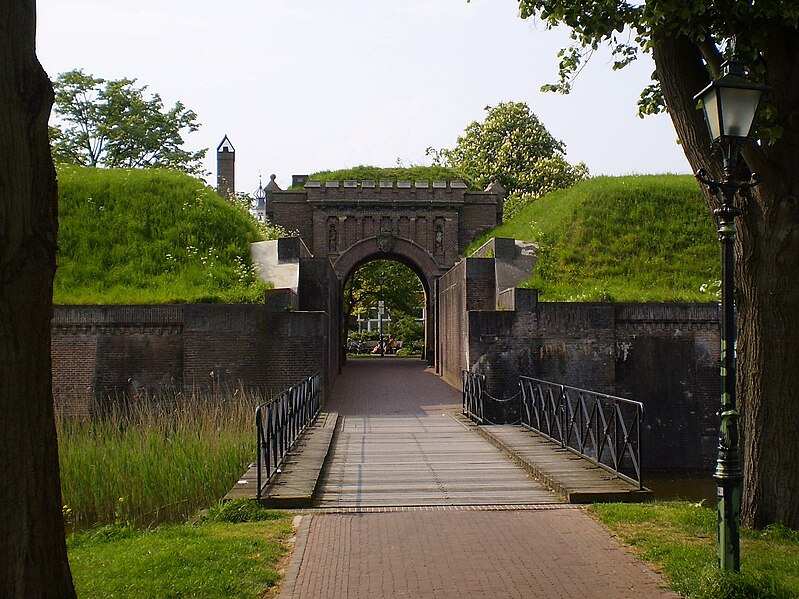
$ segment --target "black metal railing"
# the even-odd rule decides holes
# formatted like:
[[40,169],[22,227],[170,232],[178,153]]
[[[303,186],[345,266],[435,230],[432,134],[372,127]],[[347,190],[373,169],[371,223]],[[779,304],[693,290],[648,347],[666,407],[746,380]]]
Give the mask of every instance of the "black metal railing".
[[486,383],[485,376],[464,370],[462,374],[463,382],[463,404],[462,413],[478,424],[494,425],[499,424],[519,424],[519,394],[506,398],[498,398],[493,396],[486,391]]
[[485,420],[484,415],[484,407],[483,398],[485,383],[485,376],[464,370],[462,373],[463,383],[463,404],[462,413],[478,424],[483,424]]
[[318,373],[283,391],[280,395],[257,407],[255,415],[257,434],[257,500],[261,499],[263,490],[275,473],[279,472],[287,455],[303,431],[314,421],[320,410],[320,391],[321,379]]
[[605,469],[642,489],[641,468],[641,425],[644,414],[643,403],[527,377],[520,377],[521,405],[521,424]]

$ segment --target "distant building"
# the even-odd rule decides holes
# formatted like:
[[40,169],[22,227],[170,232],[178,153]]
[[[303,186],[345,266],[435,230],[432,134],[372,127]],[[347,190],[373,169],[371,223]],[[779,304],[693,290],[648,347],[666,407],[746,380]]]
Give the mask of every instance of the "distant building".
[[226,134],[217,148],[217,192],[222,198],[229,199],[235,194],[235,149]]

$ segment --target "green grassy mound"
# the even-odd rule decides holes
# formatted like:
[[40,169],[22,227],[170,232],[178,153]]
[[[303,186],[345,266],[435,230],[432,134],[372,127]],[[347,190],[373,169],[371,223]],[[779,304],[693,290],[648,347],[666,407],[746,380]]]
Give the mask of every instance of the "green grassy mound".
[[362,165],[346,169],[320,171],[309,175],[308,180],[329,181],[360,180],[387,181],[407,180],[414,181],[455,180],[462,180],[469,184],[471,183],[460,173],[447,167],[437,166],[389,167],[388,168]]
[[648,175],[644,176],[598,177],[546,195],[521,211],[518,215],[473,243],[470,252],[491,237],[510,237],[539,243],[539,260],[532,277],[524,286],[539,289],[541,301],[715,301],[717,288],[712,285],[720,271],[720,255],[715,228],[696,181],[688,175]]
[[122,304],[145,303],[260,302],[265,285],[256,279],[250,260],[249,243],[263,239],[268,232],[242,209],[222,200],[209,188],[199,181],[179,172],[149,169],[104,169],[64,166],[59,168],[59,253],[53,301],[59,304]]

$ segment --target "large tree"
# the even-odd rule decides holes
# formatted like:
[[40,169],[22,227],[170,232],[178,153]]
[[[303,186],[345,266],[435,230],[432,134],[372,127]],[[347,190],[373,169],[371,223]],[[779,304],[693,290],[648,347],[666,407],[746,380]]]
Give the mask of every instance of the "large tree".
[[565,145],[551,134],[524,102],[505,102],[494,106],[485,106],[486,116],[482,122],[473,121],[458,138],[454,148],[437,151],[428,148],[428,153],[433,155],[434,160],[462,173],[464,177],[483,190],[495,178],[500,182],[507,193],[505,208],[505,218],[511,217],[528,202],[556,189],[567,187],[586,177],[589,172],[583,163],[573,166],[568,163],[565,156]]
[[67,163],[118,168],[158,167],[180,169],[192,174],[203,174],[200,162],[206,153],[205,149],[193,152],[183,148],[184,143],[183,134],[196,131],[199,127],[196,113],[188,109],[179,100],[172,108],[166,109],[159,94],[148,94],[147,86],[137,87],[135,79],[104,80],[76,69],[59,75],[54,82],[55,92],[54,123],[50,131],[55,159]]
[[[736,57],[749,64],[753,78],[772,87],[759,123],[759,141],[750,143],[741,150],[745,162],[744,179],[750,170],[761,174],[763,181],[749,197],[737,199],[743,214],[737,219],[739,233],[736,244],[736,297],[738,312],[738,385],[742,422],[745,478],[742,517],[747,525],[760,527],[777,521],[799,529],[799,404],[795,396],[799,383],[799,173],[799,6],[796,2],[755,2],[751,0],[710,0],[706,2],[687,2],[680,0],[519,0],[522,18],[539,17],[550,25],[566,24],[572,31],[574,44],[561,53],[561,79],[553,88],[567,91],[584,58],[602,43],[610,44],[617,59],[615,67],[622,67],[643,51],[651,53],[656,68],[652,85],[643,92],[639,105],[644,113],[666,109],[671,117],[684,152],[695,171],[703,167],[720,179],[721,157],[710,145],[707,130],[694,96],[719,74],[731,39],[736,39]],[[720,206],[717,198],[705,193],[710,211]]]
[[75,597],[65,547],[50,369],[50,328],[57,225],[57,197],[56,178],[48,143],[48,119],[54,90],[35,55],[35,0],[0,0],[0,123],[0,474],[0,596],[11,599]]

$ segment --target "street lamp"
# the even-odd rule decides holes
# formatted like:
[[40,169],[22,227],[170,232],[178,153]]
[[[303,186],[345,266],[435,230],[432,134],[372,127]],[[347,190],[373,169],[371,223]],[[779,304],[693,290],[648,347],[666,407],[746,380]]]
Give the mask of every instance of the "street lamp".
[[739,538],[741,491],[743,477],[738,450],[739,435],[738,428],[739,413],[736,406],[736,359],[735,350],[736,334],[734,292],[734,243],[736,234],[735,217],[742,213],[734,204],[736,195],[747,197],[760,178],[753,172],[748,182],[739,182],[736,178],[736,169],[741,145],[749,138],[762,95],[769,88],[751,83],[742,63],[730,59],[722,65],[723,75],[694,97],[700,101],[713,143],[719,146],[722,154],[723,177],[721,181],[711,179],[703,168],[696,173],[697,179],[708,187],[711,194],[720,196],[721,205],[714,212],[718,219],[718,230],[722,253],[721,294],[721,391],[720,427],[717,466],[714,477],[717,481],[718,507],[718,565],[722,570],[740,571],[740,549]]

